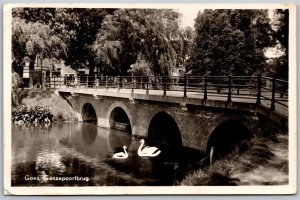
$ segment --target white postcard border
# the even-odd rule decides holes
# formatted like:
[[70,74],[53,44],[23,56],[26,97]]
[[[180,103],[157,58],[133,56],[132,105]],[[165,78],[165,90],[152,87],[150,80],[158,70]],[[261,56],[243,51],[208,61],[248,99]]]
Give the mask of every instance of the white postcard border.
[[[6,4],[3,8],[3,46],[3,115],[4,121],[3,125],[4,133],[4,164],[4,193],[8,195],[82,195],[90,194],[91,195],[106,195],[147,194],[292,194],[296,192],[297,186],[297,156],[296,152],[297,148],[297,91],[296,82],[297,78],[296,63],[296,6],[293,4],[255,4],[251,3],[247,4],[227,4],[223,3],[217,4],[199,4],[195,3],[189,4],[176,3],[162,4],[158,3],[148,4],[135,3],[131,4],[127,3],[123,4],[118,3],[108,4],[110,3],[96,4],[71,4],[67,3],[59,4],[45,4],[38,3],[30,4],[19,3],[17,4]],[[12,23],[11,11],[13,7],[69,7],[92,8],[96,7],[107,8],[177,8],[195,9],[195,7],[211,9],[227,9],[262,9],[289,8],[290,13],[289,24],[290,29],[289,36],[289,99],[289,184],[280,186],[149,186],[113,186],[109,187],[103,186],[97,187],[93,186],[75,187],[11,187],[11,103],[11,21]]]

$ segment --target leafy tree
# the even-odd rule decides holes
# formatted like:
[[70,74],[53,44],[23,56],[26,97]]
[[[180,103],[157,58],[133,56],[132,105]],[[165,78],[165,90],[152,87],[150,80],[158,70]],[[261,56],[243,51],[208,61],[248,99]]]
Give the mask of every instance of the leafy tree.
[[34,62],[37,55],[43,58],[59,58],[66,53],[66,46],[64,42],[60,38],[55,35],[51,34],[51,30],[49,26],[39,21],[33,22],[27,22],[23,19],[18,18],[13,18],[12,27],[12,53],[14,60],[13,66],[21,67],[24,59],[26,57],[30,58],[30,69],[34,69]]
[[135,63],[130,65],[130,69],[127,71],[134,76],[151,76],[154,74],[151,71],[150,64],[146,60],[142,54],[139,54]]
[[55,19],[51,25],[54,33],[64,40],[67,45],[67,55],[64,59],[66,64],[71,66],[72,68],[76,69],[87,66],[90,70],[90,75],[92,75],[96,66],[95,61],[95,56],[91,49],[92,45],[96,38],[96,35],[101,26],[102,20],[107,14],[112,13],[115,9],[98,9],[94,8],[90,9],[82,8],[66,8],[62,9],[57,9],[55,15]]
[[19,18],[24,19],[26,23],[31,22],[36,23],[34,22],[39,22],[45,24],[49,24],[54,18],[56,10],[55,8],[40,8],[22,7],[15,7],[17,8],[13,8],[12,13],[13,18]]
[[274,13],[277,18],[278,19],[273,23],[275,31],[274,35],[275,39],[279,42],[280,50],[284,52],[284,54],[276,59],[277,64],[275,69],[276,73],[275,76],[279,78],[288,79],[288,71],[289,61],[288,63],[289,51],[288,53],[289,46],[288,44],[289,40],[288,35],[289,37],[289,11],[288,9],[282,10],[283,9],[278,9],[274,11]]
[[151,64],[151,70],[154,75],[169,75],[171,69],[177,67],[177,58],[183,46],[182,39],[179,34],[178,17],[178,13],[172,10],[146,10],[147,14],[145,17],[145,24],[143,24],[145,28],[145,33],[141,51],[145,57],[147,61]]
[[97,57],[97,62],[107,66],[105,73],[124,75],[128,74],[131,65],[134,67],[141,63],[148,68],[152,75],[168,75],[171,68],[178,66],[177,59],[182,50],[183,42],[179,34],[178,19],[178,13],[172,10],[154,9],[121,9],[116,11],[111,15],[107,15],[103,21],[102,26],[97,35],[96,40],[93,45],[93,49]]
[[141,37],[144,31],[143,27],[139,27],[141,18],[140,17],[140,13],[133,10],[127,10],[117,10],[111,15],[106,16],[103,22],[102,26],[97,35],[96,40],[93,45],[93,49],[97,57],[97,62],[102,64],[105,66],[104,73],[112,75],[126,75],[130,65],[134,63],[141,48]]
[[193,74],[202,75],[251,75],[259,71],[261,67],[265,64],[266,59],[264,53],[264,49],[275,44],[272,36],[272,30],[268,16],[267,10],[204,10],[204,13],[199,12],[195,22],[195,30],[196,34],[195,39],[195,47],[187,64],[187,69],[192,71]]
[[182,67],[190,57],[191,51],[194,47],[194,32],[191,27],[185,27],[187,28],[180,29],[180,36],[182,39],[182,46],[177,50],[178,58],[178,63],[179,67]]
[[30,56],[33,66],[33,62],[37,54],[42,57],[52,57],[65,60],[65,64],[68,65],[75,69],[86,66],[90,68],[90,74],[93,74],[95,66],[95,55],[91,50],[91,46],[96,38],[96,34],[101,26],[102,20],[108,13],[112,13],[114,9],[102,9],[70,8],[17,8],[13,10],[13,46],[14,56],[18,61],[26,56]]

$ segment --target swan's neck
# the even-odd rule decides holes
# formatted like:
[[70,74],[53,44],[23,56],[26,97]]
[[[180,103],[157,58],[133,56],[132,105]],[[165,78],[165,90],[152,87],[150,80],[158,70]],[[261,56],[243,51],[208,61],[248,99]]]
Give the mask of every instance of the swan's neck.
[[125,155],[126,154],[127,156],[127,152],[125,147],[123,147]]
[[142,140],[141,143],[140,147],[139,145],[138,153],[140,154],[142,152],[142,148],[144,144],[144,140]]

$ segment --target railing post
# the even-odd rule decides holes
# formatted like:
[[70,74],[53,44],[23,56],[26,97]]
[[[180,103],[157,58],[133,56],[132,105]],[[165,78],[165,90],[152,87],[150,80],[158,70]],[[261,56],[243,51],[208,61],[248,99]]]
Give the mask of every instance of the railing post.
[[131,83],[131,92],[132,96],[134,92],[134,86],[135,88],[134,83],[134,79],[132,74]]
[[99,79],[97,77],[95,80],[95,87],[98,89],[100,87],[99,83]]
[[43,71],[43,66],[41,64],[41,89],[43,89],[43,72],[42,69]]
[[162,82],[163,80],[163,91],[164,89],[163,93],[164,92],[163,95],[164,96],[166,96],[166,76],[161,77],[163,78]]
[[108,90],[108,78],[109,77],[105,76],[105,89]]
[[140,89],[143,89],[143,81],[141,77],[140,79],[140,87],[139,85]]
[[188,97],[187,96],[187,76],[185,72],[184,77],[184,98]]
[[55,77],[53,77],[53,81],[54,89],[56,89],[55,84]]
[[[56,77],[56,81],[59,82],[59,86],[60,84],[59,88],[62,88],[60,87],[64,86],[64,82],[63,81],[65,80],[62,80],[62,77]],[[55,78],[54,79],[55,81]],[[56,86],[56,83],[55,84]],[[55,86],[54,87],[55,89]]]
[[284,82],[281,82],[280,87],[280,98],[283,98],[284,96],[284,91],[285,85],[284,87]]
[[149,77],[147,75],[146,82],[146,94],[149,95]]
[[256,104],[261,104],[261,99],[260,101],[261,97],[261,74],[259,74],[257,78],[257,100]]
[[240,90],[240,78],[237,78],[237,94],[239,94]]
[[88,80],[89,76],[87,74],[86,81],[86,85],[88,88],[89,84],[89,78]]
[[228,79],[228,98],[227,102],[231,102],[232,101],[231,98],[231,87],[232,87],[231,83],[232,79],[231,81],[231,77],[229,74]]
[[207,75],[205,75],[204,78],[204,99],[207,99]]
[[77,88],[78,84],[78,80],[77,76],[75,76],[74,83],[74,87]]
[[273,112],[275,109],[275,83],[276,79],[274,77],[272,80],[272,93],[271,106],[270,108]]
[[118,74],[117,79],[117,89],[119,92],[120,88],[120,76]]

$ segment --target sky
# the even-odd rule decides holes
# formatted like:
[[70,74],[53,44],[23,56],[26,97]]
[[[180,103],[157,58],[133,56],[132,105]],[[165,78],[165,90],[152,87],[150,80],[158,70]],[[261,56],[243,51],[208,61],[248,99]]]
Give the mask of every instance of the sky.
[[[196,18],[199,11],[193,8],[189,9],[187,8],[185,9],[181,9],[177,10],[181,13],[182,13],[181,21],[181,25],[182,27],[186,27],[190,26],[192,29],[194,26],[194,19]],[[200,11],[204,11],[202,10],[200,10]]]

